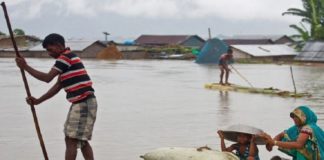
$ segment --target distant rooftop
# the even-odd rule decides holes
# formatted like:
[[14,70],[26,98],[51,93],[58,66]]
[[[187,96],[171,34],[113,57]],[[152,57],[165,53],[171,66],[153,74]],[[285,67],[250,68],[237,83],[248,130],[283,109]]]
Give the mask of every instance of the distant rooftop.
[[324,42],[322,41],[310,41],[306,43],[301,52],[297,55],[295,59],[297,60],[306,61],[323,62],[324,62]]
[[233,45],[250,44],[277,44],[292,43],[294,40],[289,37],[290,36],[284,35],[235,35],[233,36],[225,37],[224,36],[222,40],[226,42],[229,45]]
[[297,52],[294,51],[294,49],[286,45],[282,44],[275,44],[271,45],[232,45],[232,47],[239,50],[251,55],[255,57],[276,56],[287,56],[291,55],[292,56],[297,55]]
[[140,44],[144,44],[151,45],[149,44],[156,45],[162,45],[173,44],[175,45],[183,43],[185,41],[191,37],[195,37],[200,40],[204,42],[205,40],[196,35],[142,35],[136,39],[135,42],[135,43]]

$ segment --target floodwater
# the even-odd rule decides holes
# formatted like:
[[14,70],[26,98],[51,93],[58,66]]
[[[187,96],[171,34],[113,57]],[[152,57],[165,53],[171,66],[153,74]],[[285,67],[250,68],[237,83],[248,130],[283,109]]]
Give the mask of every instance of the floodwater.
[[[139,156],[155,148],[172,146],[177,147],[197,147],[207,145],[214,149],[220,149],[220,142],[216,132],[232,124],[245,124],[254,126],[262,129],[273,136],[292,125],[293,121],[289,117],[289,112],[299,105],[309,105],[318,115],[318,124],[324,129],[324,67],[293,66],[295,79],[298,91],[307,91],[314,95],[310,98],[295,99],[256,94],[213,91],[204,89],[204,84],[218,81],[219,70],[216,65],[199,65],[191,61],[143,60],[125,61],[84,60],[84,62],[93,80],[99,107],[92,143],[96,160],[140,160]],[[26,95],[20,73],[16,67],[13,59],[1,58],[0,63],[0,84],[1,88],[0,123],[0,159],[7,160],[15,160],[19,159],[32,160],[43,159],[43,157],[34,126],[30,109],[24,100]],[[65,100],[65,94],[62,90],[57,96],[37,106],[36,109],[47,151],[50,159],[64,159],[65,147],[64,143],[63,126],[70,104]],[[262,65],[256,64],[235,64],[236,69],[250,81],[255,87],[274,87],[289,90],[293,90],[289,66],[269,64]],[[38,81],[27,75],[32,94],[37,97],[43,94],[53,83],[48,84]],[[53,59],[27,59],[30,65],[43,71],[48,71],[53,63]],[[274,155],[284,155],[277,151],[267,152],[263,146],[259,146],[261,159],[268,159]],[[234,72],[230,77],[230,81],[236,84],[249,85]],[[83,159],[79,151],[78,159]]]

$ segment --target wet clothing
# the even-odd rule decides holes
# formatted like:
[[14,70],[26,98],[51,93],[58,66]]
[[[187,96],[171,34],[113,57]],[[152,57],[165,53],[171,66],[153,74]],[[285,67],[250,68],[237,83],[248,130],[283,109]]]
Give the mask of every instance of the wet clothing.
[[[249,157],[250,149],[250,145],[247,145],[243,154],[240,153],[240,144],[237,143],[233,145],[235,150],[235,155],[239,157],[240,159],[241,160],[245,160]],[[254,158],[256,159],[254,160],[260,160],[259,156],[258,155],[258,151],[257,153]]]
[[92,82],[89,76],[86,71],[84,66],[80,58],[75,54],[68,49],[66,49],[64,53],[63,53],[57,58],[53,68],[60,72],[59,79],[62,86],[67,93],[66,97],[72,104],[68,113],[66,121],[64,125],[64,133],[66,137],[77,139],[79,140],[78,147],[82,146],[82,142],[89,140],[91,140],[94,124],[96,119],[97,107],[97,103],[92,86]]
[[67,50],[63,53],[57,58],[53,68],[60,72],[59,79],[63,87],[67,94],[66,97],[67,98],[69,102],[73,103],[81,100],[84,99],[90,95],[94,93],[94,89],[92,87],[92,82],[86,71],[84,66],[79,57],[75,54],[69,50]]
[[65,136],[72,138],[73,138],[84,141],[91,140],[92,136],[93,129],[96,118],[97,108],[97,102],[95,96],[91,95],[90,96],[83,100],[78,103],[75,103],[71,105],[66,121],[64,125],[64,130]]
[[300,133],[308,134],[310,136],[309,137],[304,146],[302,149],[289,149],[279,148],[279,150],[291,156],[292,156],[293,160],[323,160],[324,158],[324,133],[322,129],[316,124],[317,122],[317,117],[315,113],[309,108],[306,106],[301,106],[297,108],[291,113],[291,116],[295,116],[302,122],[303,126],[299,127],[295,125],[288,129],[284,131],[284,138],[280,140],[286,142],[292,141],[296,141]]

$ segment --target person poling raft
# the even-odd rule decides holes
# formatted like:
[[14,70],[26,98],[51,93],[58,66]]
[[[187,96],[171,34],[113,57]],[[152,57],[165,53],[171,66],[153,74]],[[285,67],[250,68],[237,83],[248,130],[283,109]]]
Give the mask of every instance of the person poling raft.
[[[228,48],[227,53],[221,55],[218,62],[219,67],[220,71],[220,80],[219,84],[224,85],[230,85],[229,81],[228,83],[229,75],[231,71],[228,66],[229,62],[231,62],[233,59],[233,52],[231,48]],[[225,83],[223,83],[224,73],[225,75]]]
[[[229,63],[233,62],[233,50],[229,47],[226,53],[222,54],[219,58],[218,65],[219,65],[220,73],[220,79],[219,83],[213,83],[205,84],[205,88],[210,89],[224,91],[233,91],[251,93],[259,93],[264,94],[275,95],[283,97],[295,97],[293,98],[309,97],[312,95],[306,92],[300,93],[297,92],[295,83],[292,70],[292,67],[290,67],[291,74],[293,82],[294,88],[294,92],[277,89],[272,87],[266,88],[257,88],[252,85],[247,79],[246,77],[245,77],[235,68]],[[248,85],[249,83],[249,87],[242,86],[229,83],[228,81],[231,70],[229,67],[231,67],[239,77],[243,79]],[[223,82],[224,76],[225,74],[225,83]]]

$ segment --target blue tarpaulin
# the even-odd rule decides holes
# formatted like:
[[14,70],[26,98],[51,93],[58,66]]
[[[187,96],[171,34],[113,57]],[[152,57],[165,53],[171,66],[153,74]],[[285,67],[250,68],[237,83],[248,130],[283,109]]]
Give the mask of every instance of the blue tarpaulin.
[[196,63],[205,64],[209,63],[218,64],[219,57],[223,54],[227,52],[228,48],[228,45],[223,41],[217,38],[213,38],[213,39],[208,40],[204,45],[196,59]]

